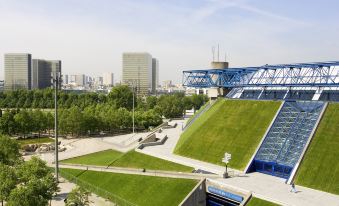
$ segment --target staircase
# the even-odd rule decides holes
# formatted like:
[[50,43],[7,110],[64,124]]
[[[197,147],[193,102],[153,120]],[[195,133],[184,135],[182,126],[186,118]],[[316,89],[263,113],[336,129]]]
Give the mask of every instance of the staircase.
[[280,177],[287,178],[289,177],[295,165],[298,161],[305,147],[307,142],[311,135],[313,129],[317,126],[317,122],[320,117],[322,109],[325,104],[324,102],[300,101],[285,101],[275,120],[255,156],[250,169],[252,171],[256,171]]

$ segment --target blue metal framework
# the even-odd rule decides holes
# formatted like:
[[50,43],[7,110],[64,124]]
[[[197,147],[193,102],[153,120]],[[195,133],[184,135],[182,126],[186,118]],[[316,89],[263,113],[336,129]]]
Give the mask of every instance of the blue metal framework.
[[266,87],[266,86],[273,87],[280,87],[284,86],[291,87],[301,87],[324,86],[328,87],[339,86],[339,61],[331,61],[327,62],[304,63],[296,64],[290,64],[268,65],[257,67],[231,68],[223,69],[192,70],[186,71],[183,72],[183,85],[189,87],[196,87],[200,88],[209,87],[225,87],[229,88],[238,87],[251,87],[255,86]]
[[273,124],[265,138],[254,159],[252,170],[261,172],[285,178],[288,178],[293,168],[297,162],[301,154],[312,131],[315,126],[324,105],[324,103],[319,101],[318,102],[306,101],[286,101],[279,112],[279,113]]

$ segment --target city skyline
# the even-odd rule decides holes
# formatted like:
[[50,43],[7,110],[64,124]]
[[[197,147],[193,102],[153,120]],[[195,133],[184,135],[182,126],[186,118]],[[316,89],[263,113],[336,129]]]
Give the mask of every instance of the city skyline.
[[[7,53],[30,53],[50,59],[62,59],[64,73],[84,73],[94,76],[98,73],[113,72],[117,81],[121,80],[121,56],[123,52],[130,51],[142,52],[147,51],[157,57],[161,63],[160,82],[169,78],[175,83],[181,83],[181,71],[193,68],[208,69],[212,56],[211,47],[220,44],[220,59],[224,60],[225,52],[231,67],[238,66],[258,66],[266,64],[337,60],[339,51],[339,43],[336,38],[339,34],[337,21],[339,17],[336,13],[338,2],[329,0],[320,2],[298,1],[289,1],[279,2],[238,0],[226,1],[219,0],[199,1],[176,1],[157,3],[153,1],[101,1],[100,3],[87,1],[41,1],[28,2],[2,0],[0,4],[0,25],[2,29],[0,36],[0,55]],[[4,60],[0,57],[0,79],[4,78]],[[309,15],[300,15],[306,9]],[[327,11],[317,15],[312,15],[320,11]]]

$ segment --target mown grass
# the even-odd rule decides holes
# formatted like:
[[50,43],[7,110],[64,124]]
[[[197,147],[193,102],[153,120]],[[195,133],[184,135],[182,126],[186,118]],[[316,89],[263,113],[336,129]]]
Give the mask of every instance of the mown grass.
[[182,172],[192,172],[193,168],[172,162],[164,160],[154,157],[137,152],[133,150],[125,153],[118,152],[114,150],[107,150],[105,151],[99,152],[86,155],[74,158],[61,161],[61,162],[66,163],[78,164],[91,165],[108,166],[134,168],[143,168],[151,170],[179,171]]
[[22,146],[30,144],[38,144],[47,143],[54,142],[54,139],[47,137],[42,137],[40,138],[35,138],[23,139],[19,139],[17,140],[20,145]]
[[206,112],[201,116],[182,134],[178,143],[175,149],[175,153],[184,156],[220,165],[223,165],[221,161],[225,152],[232,153],[232,158],[229,164],[230,167],[243,170],[246,166],[276,113],[281,103],[276,101],[264,101],[242,100],[219,100]]
[[248,206],[277,206],[279,205],[268,201],[253,197],[252,197],[250,201],[245,205]]
[[113,150],[104,150],[106,151],[102,151],[85,155],[77,157],[64,160],[60,161],[63,163],[81,164],[88,165],[92,165],[107,166],[111,163],[118,158],[123,155],[123,153]]
[[339,103],[330,103],[319,125],[307,152],[306,151],[305,157],[301,164],[296,176],[295,182],[300,185],[332,193],[339,195]]
[[[141,206],[175,206],[179,204],[198,182],[197,180],[193,180],[169,178],[138,175],[121,174],[92,171],[88,171],[81,173],[81,170],[67,169],[61,169],[63,173],[68,173],[78,177],[77,178],[83,181],[101,189],[103,189],[100,192],[89,189],[93,192],[100,193],[97,195],[103,196],[107,199],[107,193],[104,194],[103,190],[107,191],[134,204]],[[110,198],[114,200],[114,197]]]

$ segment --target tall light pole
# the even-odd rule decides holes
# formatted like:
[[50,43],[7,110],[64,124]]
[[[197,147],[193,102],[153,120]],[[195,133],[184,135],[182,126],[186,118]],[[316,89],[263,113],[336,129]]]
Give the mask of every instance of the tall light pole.
[[129,79],[131,80],[127,80],[126,83],[132,87],[133,102],[132,115],[133,129],[132,129],[133,131],[133,135],[135,132],[135,92],[136,82],[139,80],[135,79]]
[[135,91],[134,86],[135,85],[132,85],[132,89],[133,99],[133,110],[132,115],[133,129],[133,135],[135,132],[135,115],[134,117],[135,113],[135,94],[134,89]]
[[57,182],[59,182],[59,175],[58,150],[58,109],[57,98],[59,86],[61,81],[61,76],[60,72],[56,72],[52,74],[52,79],[55,91],[54,92],[54,107],[55,117],[54,122],[55,126],[54,130],[55,140],[55,173]]

